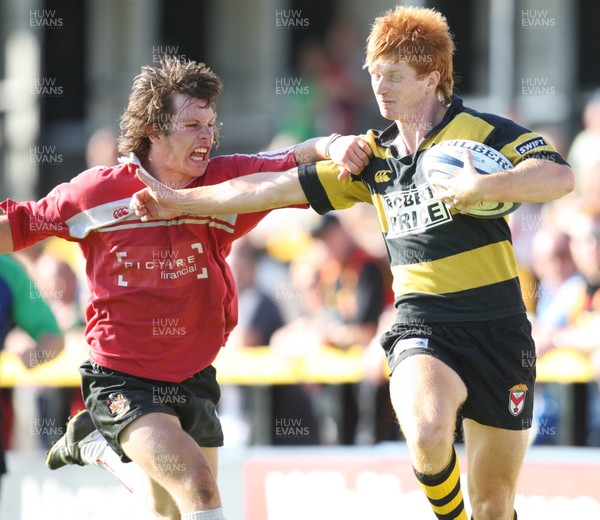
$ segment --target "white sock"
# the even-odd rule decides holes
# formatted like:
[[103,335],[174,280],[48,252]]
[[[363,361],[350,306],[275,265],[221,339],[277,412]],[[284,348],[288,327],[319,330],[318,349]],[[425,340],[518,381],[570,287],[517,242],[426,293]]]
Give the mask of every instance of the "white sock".
[[112,473],[116,480],[124,486],[129,491],[136,494],[143,493],[147,493],[147,481],[145,475],[138,465],[132,462],[128,463],[122,462],[120,458],[107,443],[103,436],[96,430],[81,442],[80,453],[80,457],[85,464],[93,465],[107,470]]
[[189,513],[181,515],[181,520],[226,520],[225,516],[224,516],[222,507],[218,507],[213,509]]

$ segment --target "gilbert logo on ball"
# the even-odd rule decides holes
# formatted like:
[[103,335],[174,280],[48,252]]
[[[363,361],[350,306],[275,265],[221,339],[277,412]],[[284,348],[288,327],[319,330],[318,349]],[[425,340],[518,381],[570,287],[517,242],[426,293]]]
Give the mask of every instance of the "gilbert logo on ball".
[[[491,147],[475,141],[455,139],[443,141],[427,149],[421,156],[421,166],[427,182],[433,191],[434,197],[438,191],[437,185],[441,179],[453,177],[459,173],[464,168],[464,158],[465,150],[470,150],[474,168],[480,174],[492,174],[510,169],[514,166],[503,154]],[[470,208],[467,214],[474,217],[483,218],[493,218],[502,217],[514,211],[521,205],[517,202],[491,201],[480,203],[476,206]]]

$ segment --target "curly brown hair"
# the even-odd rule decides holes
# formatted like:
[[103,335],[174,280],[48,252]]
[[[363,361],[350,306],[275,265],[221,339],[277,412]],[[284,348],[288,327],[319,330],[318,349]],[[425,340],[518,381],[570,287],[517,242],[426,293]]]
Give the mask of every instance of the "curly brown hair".
[[[170,125],[163,124],[175,116],[171,102],[172,94],[176,92],[197,99],[203,99],[216,113],[216,101],[222,90],[222,81],[206,64],[171,56],[163,56],[157,66],[143,66],[139,75],[134,78],[127,108],[121,118],[120,122],[121,134],[118,139],[118,151],[126,155],[133,153],[140,159],[146,159],[150,150],[149,124],[157,133],[170,134]],[[218,132],[215,130],[215,142],[218,142]]]

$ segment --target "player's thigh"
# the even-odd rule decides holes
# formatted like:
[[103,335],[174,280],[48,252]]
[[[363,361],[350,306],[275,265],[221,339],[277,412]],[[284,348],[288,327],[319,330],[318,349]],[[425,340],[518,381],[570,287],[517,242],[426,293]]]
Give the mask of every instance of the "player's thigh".
[[427,424],[441,424],[453,432],[458,409],[467,397],[467,390],[465,384],[455,371],[442,361],[434,356],[426,354],[416,354],[403,359],[397,366],[392,374],[390,381],[390,390],[392,403],[401,427],[406,435],[410,435],[411,430]]
[[518,476],[528,444],[529,430],[509,430],[482,425],[470,419],[464,419],[463,424],[466,455],[468,461],[469,493],[471,500],[476,502],[492,498],[513,504]]
[[185,474],[189,474],[210,471],[212,474],[212,468],[202,450],[194,440],[181,427],[179,420],[176,416],[164,413],[151,413],[140,416],[134,420],[123,429],[119,437],[119,441],[126,455],[140,466],[147,474],[161,485],[165,485],[165,477],[181,478]]

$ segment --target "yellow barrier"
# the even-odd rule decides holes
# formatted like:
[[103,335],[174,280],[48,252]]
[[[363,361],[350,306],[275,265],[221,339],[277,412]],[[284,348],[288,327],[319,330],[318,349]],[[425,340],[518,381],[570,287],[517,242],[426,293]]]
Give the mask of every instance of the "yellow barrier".
[[[364,370],[361,348],[353,348],[346,351],[332,348],[325,348],[299,356],[281,356],[268,347],[236,348],[227,347],[222,349],[215,363],[218,373],[220,384],[252,385],[266,385],[308,383],[326,383],[333,384],[358,382],[363,378]],[[27,386],[79,386],[80,382],[78,367],[87,357],[88,348],[81,335],[67,337],[65,351],[54,360],[43,364],[31,370],[27,370],[16,356],[8,352],[0,352],[0,387]],[[568,349],[558,349],[550,352],[537,361],[538,382],[583,383],[593,381],[592,368],[587,360],[579,351]]]
[[537,365],[537,381],[547,383],[551,382],[562,383],[587,383],[593,381],[594,377],[592,367],[588,359],[578,350],[565,348],[561,349],[551,350],[538,360]]

